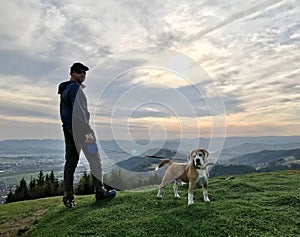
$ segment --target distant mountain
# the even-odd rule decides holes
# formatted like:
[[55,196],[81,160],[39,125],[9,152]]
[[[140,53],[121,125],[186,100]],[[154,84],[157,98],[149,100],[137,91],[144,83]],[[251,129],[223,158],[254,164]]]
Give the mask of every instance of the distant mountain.
[[21,154],[28,153],[60,153],[64,151],[64,142],[63,140],[47,139],[37,140],[39,139],[29,139],[27,140],[6,140],[0,141],[0,154],[8,154],[15,153],[13,154],[23,153]]
[[[221,138],[215,138],[221,149],[223,149],[217,164],[211,170],[213,175],[250,172],[254,169],[260,172],[285,169],[295,169],[300,168],[300,136],[294,136],[286,137],[283,136],[279,137],[232,137],[226,138],[224,148],[222,145],[224,140]],[[155,141],[139,140],[135,141],[117,140],[110,140],[100,141],[99,149],[102,156],[103,167],[105,172],[109,173],[116,165],[130,171],[141,172],[152,171],[161,160],[161,159],[154,156],[173,158],[174,161],[177,158],[182,161],[186,161],[188,152],[197,147],[202,147],[208,149],[213,159],[215,154],[213,149],[209,149],[209,145],[210,139],[204,138],[199,139],[190,139],[159,141]],[[0,176],[3,185],[14,184],[15,177],[18,177],[26,173],[35,172],[41,170],[53,170],[61,173],[64,162],[64,147],[65,145],[63,140],[43,139],[41,140],[35,139],[29,140],[6,140],[0,141]],[[84,162],[79,163],[77,171],[89,169]],[[139,149],[145,149],[146,146],[150,148],[145,152],[139,151]],[[162,169],[157,172],[160,176],[164,170]],[[138,157],[133,155],[138,153]]]
[[287,150],[296,149],[300,147],[300,140],[298,143],[294,142],[290,143],[272,144],[262,143],[251,143],[247,142],[240,145],[229,148],[222,151],[221,156],[229,157],[231,158],[239,156],[246,154],[257,152],[265,150]]
[[300,147],[299,149],[287,150],[265,150],[253,153],[247,154],[230,159],[229,161],[231,164],[242,165],[246,165],[256,167],[264,167],[278,165],[287,165],[293,163],[298,163],[300,160]]
[[[256,149],[270,149],[274,150],[285,149],[292,149],[300,146],[300,136],[263,136],[259,137],[237,137],[215,138],[211,139],[207,138],[183,139],[177,139],[162,141],[158,140],[152,141],[153,147],[160,147],[171,150],[179,150],[185,153],[190,151],[198,147],[208,149],[212,140],[216,143],[220,145],[220,149],[223,148],[223,151],[231,153],[243,151],[249,153],[252,151],[259,151]],[[17,151],[44,150],[55,150],[64,151],[64,140],[46,139],[29,139],[27,140],[4,140],[0,141],[0,152],[7,151]],[[123,148],[130,149],[139,149],[133,144],[137,144],[140,146],[145,146],[151,142],[147,140],[125,141],[127,140],[101,140],[100,145],[105,149],[122,150]]]
[[116,165],[124,169],[136,172],[146,172],[152,170],[154,170],[156,166],[160,163],[162,159],[166,158],[170,158],[171,160],[175,160],[178,162],[183,161],[181,162],[185,162],[187,159],[187,155],[180,153],[176,151],[163,148],[158,151],[156,150],[158,149],[150,149],[146,151],[146,152],[139,156],[134,156],[129,158],[129,159],[116,163]]
[[[235,157],[250,153],[257,152],[264,150],[286,150],[295,149],[300,147],[300,136],[264,136],[260,137],[236,137],[216,138],[210,139],[206,138],[190,139],[176,139],[164,141],[156,140],[158,141],[151,141],[151,145],[154,147],[162,147],[163,149],[174,150],[178,151],[185,154],[198,147],[204,148],[210,150],[210,158],[214,159],[214,155],[221,151],[218,162],[220,164],[224,164],[229,165],[228,160]],[[133,142],[131,141],[122,140],[118,141],[111,140],[109,141],[101,141],[101,147],[105,150],[109,150],[117,152],[122,153],[123,150],[129,151],[134,149],[139,155],[139,147],[134,145],[136,143],[143,148],[148,145],[149,145],[150,141],[146,140],[138,140]],[[213,141],[214,147],[218,148],[219,145],[219,151],[212,150],[210,145]]]
[[226,149],[238,146],[246,143],[257,144],[273,145],[284,144],[291,144],[295,143],[300,144],[300,136],[260,136],[258,137],[230,137],[226,138],[224,146],[224,149]]
[[[129,141],[123,140],[100,140],[100,151],[109,152],[115,156],[122,153],[128,153],[128,151],[135,151],[135,153],[140,154],[140,149],[145,149],[150,143],[152,148],[160,147],[164,149],[180,152],[186,154],[193,149],[199,147],[208,149],[211,153],[211,158],[216,153],[221,152],[219,162],[223,164],[228,164],[229,159],[250,153],[266,150],[288,150],[300,147],[300,136],[268,136],[264,137],[228,137],[224,139],[222,138],[213,138],[213,140],[206,138],[190,139],[176,139],[163,141],[159,140],[152,141],[144,140]],[[55,154],[64,152],[64,140],[42,139],[43,140],[34,139],[30,140],[6,140],[0,141],[0,154],[19,154],[46,153]],[[216,151],[211,150],[210,144],[213,141],[214,147],[218,149],[218,145],[220,150]]]

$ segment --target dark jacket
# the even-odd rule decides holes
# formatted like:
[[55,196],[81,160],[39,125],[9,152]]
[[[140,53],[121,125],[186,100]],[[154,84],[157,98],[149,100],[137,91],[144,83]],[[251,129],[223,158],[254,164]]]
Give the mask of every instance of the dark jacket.
[[63,129],[70,130],[77,131],[75,132],[83,135],[88,134],[93,132],[89,124],[90,114],[88,111],[87,100],[81,86],[77,83],[73,81],[69,80],[69,81],[62,82],[59,86],[58,91],[58,95],[59,93],[61,98],[60,101],[60,115],[62,123]]

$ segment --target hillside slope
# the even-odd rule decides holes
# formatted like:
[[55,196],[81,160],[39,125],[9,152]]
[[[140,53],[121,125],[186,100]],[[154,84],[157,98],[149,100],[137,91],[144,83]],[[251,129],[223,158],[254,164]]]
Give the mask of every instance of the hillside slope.
[[300,169],[279,172],[222,177],[211,179],[209,191],[211,203],[203,203],[202,198],[202,192],[197,189],[195,204],[187,207],[187,186],[180,188],[181,200],[174,200],[171,186],[165,189],[163,200],[156,200],[156,190],[152,190],[136,192],[123,191],[118,193],[117,197],[113,200],[95,204],[93,196],[76,196],[78,206],[72,210],[66,210],[61,203],[61,197],[49,198],[31,201],[0,205],[0,236],[20,235],[35,236],[173,236],[300,236]]
[[289,161],[289,162],[294,161],[300,160],[300,149],[298,148],[299,149],[287,150],[264,150],[259,152],[247,154],[237,157],[230,159],[229,161],[231,164],[248,165],[255,167],[264,166],[268,165],[273,162],[274,163],[283,164]]
[[184,162],[188,159],[186,155],[176,151],[177,150],[172,150],[164,148],[159,150],[155,149],[150,149],[148,150],[140,156],[137,156],[131,157],[123,161],[116,163],[117,166],[122,168],[128,170],[136,172],[146,172],[152,170],[154,170],[157,165],[161,162],[161,159],[157,159],[158,157],[162,158],[165,157],[171,159],[173,159],[177,161]]

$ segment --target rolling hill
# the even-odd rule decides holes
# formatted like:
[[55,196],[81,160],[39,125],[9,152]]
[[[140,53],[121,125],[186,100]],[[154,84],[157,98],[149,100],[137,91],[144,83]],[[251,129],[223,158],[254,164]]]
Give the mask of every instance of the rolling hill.
[[187,159],[187,155],[181,153],[174,150],[171,150],[163,148],[158,150],[156,149],[150,149],[148,150],[144,153],[139,156],[130,157],[129,159],[116,163],[117,166],[122,168],[128,170],[136,172],[146,172],[155,169],[154,165],[155,166],[161,162],[161,159],[165,158],[176,159],[177,162],[178,160],[184,163]]
[[53,139],[27,139],[25,140],[4,140],[0,141],[0,154],[10,154],[39,153],[59,153],[64,152],[64,142],[63,140]]
[[156,199],[156,190],[124,191],[118,193],[115,199],[95,204],[93,195],[75,197],[78,204],[73,210],[66,210],[61,202],[61,197],[50,198],[0,205],[0,236],[50,236],[173,236],[200,236],[276,236],[300,236],[300,199],[299,194],[300,170],[291,170],[278,172],[219,177],[210,180],[209,196],[212,202],[208,203],[202,202],[202,195],[200,190],[196,190],[194,206],[187,206],[187,186],[180,187],[181,199],[177,200],[173,198],[172,184],[164,190],[164,197],[161,201]]
[[293,163],[298,163],[299,160],[300,162],[300,149],[298,148],[299,149],[287,150],[265,150],[258,152],[247,154],[230,159],[229,161],[231,164],[246,165],[256,167],[266,167],[272,165],[287,165]]

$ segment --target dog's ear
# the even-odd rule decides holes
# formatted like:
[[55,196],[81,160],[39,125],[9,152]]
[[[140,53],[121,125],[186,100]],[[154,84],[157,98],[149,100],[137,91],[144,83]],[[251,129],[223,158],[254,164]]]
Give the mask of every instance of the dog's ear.
[[188,157],[188,161],[192,159],[192,155],[193,151],[191,151],[188,156],[187,159]]
[[192,155],[194,151],[193,149],[189,154],[187,158],[188,158],[188,162],[192,162],[193,160]]
[[209,153],[206,149],[202,149],[203,153],[204,151],[205,157],[206,162],[208,159]]

